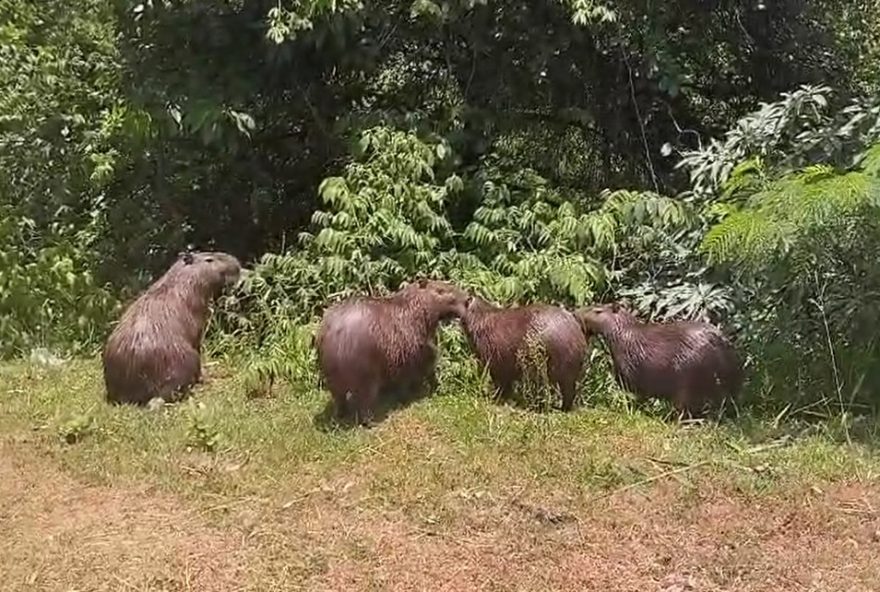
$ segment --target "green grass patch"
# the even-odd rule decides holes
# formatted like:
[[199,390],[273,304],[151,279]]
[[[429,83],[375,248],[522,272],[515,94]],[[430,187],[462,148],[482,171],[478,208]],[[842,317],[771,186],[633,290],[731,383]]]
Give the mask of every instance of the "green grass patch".
[[51,368],[24,361],[0,366],[0,438],[38,448],[77,476],[100,483],[145,482],[188,496],[254,496],[274,500],[293,499],[323,490],[351,492],[361,505],[400,508],[414,515],[444,516],[461,498],[485,492],[524,491],[588,500],[621,488],[643,487],[668,478],[696,487],[709,482],[750,495],[816,483],[850,479],[875,479],[880,472],[880,458],[874,450],[872,430],[862,425],[860,441],[846,440],[833,424],[782,423],[748,416],[715,424],[684,426],[668,420],[662,412],[631,406],[623,393],[581,393],[582,405],[574,413],[538,412],[492,401],[471,365],[445,364],[441,369],[441,388],[434,396],[394,410],[373,429],[334,427],[322,419],[330,396],[316,389],[311,378],[300,384],[280,383],[270,396],[248,398],[246,385],[229,362],[208,366],[208,382],[184,403],[152,410],[110,406],[104,402],[99,361],[86,359]]

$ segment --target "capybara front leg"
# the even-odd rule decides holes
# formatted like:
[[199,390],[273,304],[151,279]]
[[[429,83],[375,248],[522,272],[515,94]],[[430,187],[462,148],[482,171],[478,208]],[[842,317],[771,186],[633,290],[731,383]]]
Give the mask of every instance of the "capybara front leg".
[[378,397],[378,387],[373,385],[368,385],[363,388],[356,398],[356,408],[357,420],[363,427],[369,427],[372,423],[375,403]]

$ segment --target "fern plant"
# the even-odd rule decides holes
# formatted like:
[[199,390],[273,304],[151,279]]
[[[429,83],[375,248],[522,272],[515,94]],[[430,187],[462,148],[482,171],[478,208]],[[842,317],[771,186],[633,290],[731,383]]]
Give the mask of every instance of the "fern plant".
[[876,336],[880,323],[876,303],[880,295],[880,274],[874,254],[880,246],[880,179],[875,168],[879,152],[876,146],[859,156],[860,166],[843,171],[828,165],[813,165],[780,176],[752,167],[742,167],[720,190],[731,200],[725,203],[723,216],[709,229],[699,247],[713,265],[730,268],[743,293],[740,322],[755,351],[761,351],[766,369],[796,385],[797,396],[809,401],[831,397],[843,412],[880,383],[875,361],[880,352]]
[[[839,173],[827,165],[815,165],[773,181],[749,198],[741,208],[733,209],[707,233],[701,247],[712,263],[729,263],[756,273],[765,267],[778,265],[782,262],[793,266],[792,272],[799,276],[835,250],[852,248],[859,221],[875,214],[880,204],[880,180],[861,171]],[[821,244],[821,239],[831,239],[833,244]]]

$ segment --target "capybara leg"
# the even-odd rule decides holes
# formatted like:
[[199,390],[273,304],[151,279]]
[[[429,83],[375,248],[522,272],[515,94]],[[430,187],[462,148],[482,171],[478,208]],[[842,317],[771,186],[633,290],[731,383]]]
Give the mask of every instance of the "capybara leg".
[[562,380],[558,385],[562,400],[561,409],[562,411],[567,412],[573,409],[576,396],[576,381],[572,380]]
[[334,413],[336,420],[342,420],[348,415],[348,394],[346,391],[341,393],[333,393]]
[[378,397],[378,387],[374,385],[366,385],[361,391],[356,398],[356,406],[357,420],[361,425],[366,427],[370,426],[372,422],[375,403]]
[[436,367],[432,366],[427,376],[426,381],[427,386],[429,391],[432,392],[436,391],[439,386],[439,382],[437,376]]
[[201,374],[200,358],[196,350],[193,349],[187,352],[180,361],[174,372],[166,384],[162,398],[169,402],[178,402],[188,397],[191,392],[191,387],[197,383]]
[[694,417],[698,417],[702,415],[701,396],[697,396],[692,388],[688,388],[680,389],[673,401],[673,405],[678,415],[680,420],[686,420]]
[[493,372],[490,368],[490,376],[492,381],[495,398],[499,400],[508,400],[512,398],[514,394],[513,381],[508,377],[504,376],[499,372]]
[[429,343],[425,348],[423,352],[423,365],[419,376],[414,382],[413,387],[414,393],[425,394],[429,394],[437,390],[438,385],[438,381],[436,373],[437,357],[437,349],[435,344]]

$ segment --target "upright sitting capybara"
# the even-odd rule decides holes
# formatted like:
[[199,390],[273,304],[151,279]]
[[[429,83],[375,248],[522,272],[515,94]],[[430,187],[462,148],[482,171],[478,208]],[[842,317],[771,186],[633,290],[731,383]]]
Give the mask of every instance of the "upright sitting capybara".
[[235,282],[241,274],[241,265],[234,256],[220,252],[183,253],[164,275],[147,289],[125,312],[105,344],[102,356],[107,399],[111,402],[144,405],[156,397],[167,401],[177,399],[201,379],[200,349],[212,299],[227,285]]
[[315,338],[318,362],[323,379],[333,398],[337,418],[344,418],[351,410],[357,415],[360,423],[366,425],[371,422],[375,404],[379,396],[388,389],[416,390],[426,383],[435,384],[434,371],[437,356],[436,331],[440,322],[462,316],[469,296],[450,282],[419,280],[386,297],[354,297],[329,307],[325,312]]
[[465,315],[462,319],[462,327],[469,342],[477,357],[488,369],[494,385],[499,394],[505,397],[512,395],[515,384],[523,376],[518,357],[528,339],[535,339],[543,346],[547,359],[547,377],[559,389],[562,399],[562,411],[572,410],[576,394],[577,383],[582,370],[587,348],[587,342],[578,320],[571,312],[559,307],[547,305],[533,305],[509,308],[499,308],[478,297],[474,297],[469,304]]
[[708,323],[692,322],[645,323],[638,320],[633,313],[617,303],[579,309],[575,313],[587,333],[603,335],[611,351],[615,376],[619,385],[642,398],[651,397],[670,400],[680,414],[698,416],[715,407],[726,397],[734,398],[743,384],[743,371],[741,362],[731,343],[719,329]]

